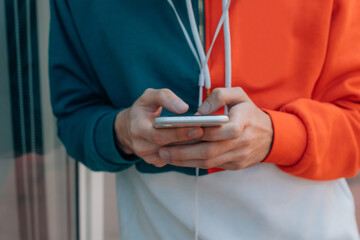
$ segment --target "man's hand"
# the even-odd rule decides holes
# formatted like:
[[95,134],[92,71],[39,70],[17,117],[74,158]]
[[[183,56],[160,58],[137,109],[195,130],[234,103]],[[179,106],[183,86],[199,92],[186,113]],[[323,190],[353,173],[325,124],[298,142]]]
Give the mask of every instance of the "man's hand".
[[197,167],[207,169],[213,167],[231,170],[236,170],[248,167],[260,162],[265,159],[271,149],[273,134],[272,122],[269,116],[255,105],[241,88],[219,88],[214,90],[198,110],[200,114],[211,114],[226,105],[228,105],[230,122],[220,127],[210,127],[205,129],[200,143],[191,145],[161,147],[160,154],[162,160],[167,163],[178,166],[191,167]]
[[149,163],[159,167],[166,165],[166,162],[160,160],[159,153],[159,148],[169,144],[178,143],[201,138],[203,135],[203,130],[199,127],[190,128],[156,129],[153,126],[153,119],[159,116],[163,107],[170,111],[178,114],[185,113],[188,109],[188,105],[184,102],[171,91],[167,89],[153,90],[155,89],[147,89],[139,99],[129,108],[120,112],[119,113],[116,118],[114,128],[115,128],[116,136],[120,144],[120,148],[124,150],[126,154],[135,154]]

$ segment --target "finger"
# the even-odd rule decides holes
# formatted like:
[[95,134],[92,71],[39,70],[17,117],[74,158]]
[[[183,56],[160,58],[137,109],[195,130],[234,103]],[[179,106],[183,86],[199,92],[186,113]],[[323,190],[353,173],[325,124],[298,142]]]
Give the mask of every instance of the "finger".
[[185,161],[194,160],[211,159],[216,157],[234,148],[233,142],[229,141],[221,141],[217,142],[202,142],[197,144],[181,146],[167,147],[161,148],[159,152],[160,157],[162,161],[172,164],[174,160],[175,161]]
[[234,154],[232,158],[217,167],[228,170],[238,170],[250,167],[261,162],[263,158],[262,157],[258,157],[258,152],[254,149],[252,150],[248,148],[239,148],[241,149],[234,150]]
[[245,125],[241,124],[242,123],[235,120],[223,125],[220,127],[212,127],[204,128],[204,133],[202,137],[201,138],[202,141],[219,141],[226,140],[235,139],[241,136],[242,133]]
[[158,146],[164,146],[170,144],[182,142],[186,142],[190,140],[200,139],[203,135],[203,129],[200,127],[196,127],[192,128],[181,128],[161,129],[157,129],[153,128],[147,132],[144,132],[144,136],[147,140],[148,141],[153,143],[157,145]]
[[230,107],[234,105],[242,102],[251,101],[247,95],[243,90],[243,89],[239,87],[236,87],[232,88],[218,88],[214,90],[198,109],[198,112],[205,115],[210,114],[215,112],[222,107],[226,105]]
[[170,165],[171,164],[176,166],[185,167],[189,167],[205,169],[214,168],[220,168],[220,166],[223,166],[229,162],[234,158],[234,153],[233,151],[229,151],[214,158],[203,160],[205,159],[198,159],[185,161],[177,160],[171,161]]
[[218,166],[218,168],[229,170],[239,170],[250,167],[253,165],[257,164],[255,163],[248,162],[242,161],[230,161],[232,162],[227,162],[223,164]]
[[152,89],[148,88],[138,100],[136,104],[143,107],[146,111],[150,111],[152,112],[156,110],[160,107],[163,107],[172,112],[179,114],[184,113],[188,110],[189,106],[184,101],[174,94],[171,90],[167,89]]
[[144,157],[149,155],[158,154],[159,148],[160,147],[144,139],[138,139],[132,143],[132,149],[133,153],[141,158],[145,158]]
[[159,156],[157,152],[156,154],[154,154],[147,156],[143,158],[146,163],[147,161],[147,163],[155,165],[157,167],[162,167],[166,165],[167,165],[167,163],[163,161],[161,161]]

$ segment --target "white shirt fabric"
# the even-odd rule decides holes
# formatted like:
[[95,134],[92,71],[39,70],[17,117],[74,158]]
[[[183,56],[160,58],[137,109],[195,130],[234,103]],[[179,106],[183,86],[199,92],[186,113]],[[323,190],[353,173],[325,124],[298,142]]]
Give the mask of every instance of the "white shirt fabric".
[[[275,166],[271,164],[259,164],[250,168],[237,171],[225,171],[199,177],[198,188],[199,199],[198,222],[199,239],[215,240],[224,239],[228,240],[237,239],[250,240],[254,239],[279,240],[286,239],[297,240],[360,240],[355,218],[354,200],[345,179],[330,181],[312,181],[294,177],[281,171]],[[140,173],[133,167],[117,174],[117,189],[120,235],[120,240],[136,239],[159,240],[194,239],[195,189],[195,177],[175,172],[171,172],[156,174],[148,174]]]

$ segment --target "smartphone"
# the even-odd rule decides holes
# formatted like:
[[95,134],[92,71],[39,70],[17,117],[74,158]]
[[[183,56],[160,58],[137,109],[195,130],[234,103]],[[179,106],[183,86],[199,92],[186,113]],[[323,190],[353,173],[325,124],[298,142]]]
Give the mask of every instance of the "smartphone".
[[220,126],[228,122],[229,120],[228,116],[224,115],[195,115],[191,116],[173,116],[159,117],[155,118],[153,124],[155,128],[167,128],[188,127],[213,127]]

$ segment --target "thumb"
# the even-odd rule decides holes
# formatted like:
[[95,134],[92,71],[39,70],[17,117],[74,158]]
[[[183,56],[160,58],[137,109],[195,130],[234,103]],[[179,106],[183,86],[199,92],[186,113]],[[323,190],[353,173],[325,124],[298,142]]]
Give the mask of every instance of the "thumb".
[[189,106],[180,98],[174,94],[171,90],[167,89],[150,89],[150,88],[146,90],[136,103],[136,104],[140,106],[146,111],[150,111],[152,112],[156,110],[160,107],[163,107],[171,112],[179,114],[184,113],[188,110]]
[[243,89],[239,87],[234,87],[236,88],[216,88],[198,109],[198,112],[204,115],[210,114],[217,111],[217,110],[226,105],[230,108],[238,103],[251,101],[249,97],[247,95],[243,90]]

